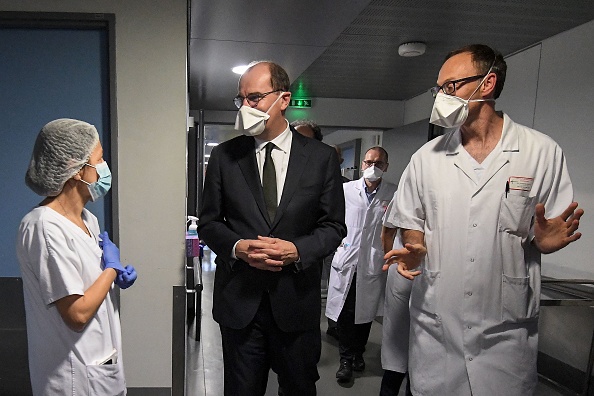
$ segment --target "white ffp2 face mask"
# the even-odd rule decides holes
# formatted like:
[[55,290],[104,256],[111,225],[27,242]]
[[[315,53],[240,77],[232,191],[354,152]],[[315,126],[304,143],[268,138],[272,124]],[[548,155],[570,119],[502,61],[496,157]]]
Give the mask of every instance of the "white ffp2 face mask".
[[376,167],[376,166],[372,166],[367,168],[363,171],[363,178],[369,181],[372,182],[379,180],[382,176],[384,172],[384,171],[379,168]]
[[284,92],[283,91],[273,103],[266,112],[244,105],[240,108],[236,117],[236,121],[234,129],[242,131],[244,135],[251,136],[258,136],[264,131],[266,122],[270,117],[268,113],[279,100]]
[[490,69],[480,83],[470,96],[469,99],[464,99],[456,96],[444,94],[441,91],[437,93],[432,110],[430,118],[430,123],[446,128],[456,128],[464,124],[468,116],[468,106],[470,102],[477,102],[496,101],[493,99],[470,99],[475,94],[483,83],[485,79],[491,71]]

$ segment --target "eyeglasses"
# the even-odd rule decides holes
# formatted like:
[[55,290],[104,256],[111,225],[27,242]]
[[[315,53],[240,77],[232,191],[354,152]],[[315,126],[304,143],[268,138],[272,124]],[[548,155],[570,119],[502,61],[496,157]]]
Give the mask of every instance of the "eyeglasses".
[[244,97],[238,94],[233,100],[234,104],[238,109],[242,107],[244,100],[248,99],[247,100],[250,106],[256,106],[263,98],[272,93],[282,91],[281,89],[277,89],[269,92],[263,93],[251,93]]
[[464,83],[474,81],[485,77],[485,75],[476,75],[474,76],[468,77],[450,81],[445,82],[444,84],[440,86],[438,85],[431,88],[430,90],[432,94],[433,98],[435,98],[441,89],[445,94],[450,95],[455,94],[456,90],[456,84]]
[[383,168],[384,167],[386,163],[382,161],[377,161],[363,160],[363,163],[369,167],[374,166],[375,166],[379,168]]

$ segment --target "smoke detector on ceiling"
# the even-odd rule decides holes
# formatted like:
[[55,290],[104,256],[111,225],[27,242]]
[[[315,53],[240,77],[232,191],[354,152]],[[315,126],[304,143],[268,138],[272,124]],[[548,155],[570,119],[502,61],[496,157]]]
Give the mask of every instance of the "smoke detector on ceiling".
[[405,57],[413,57],[423,55],[426,49],[426,44],[422,42],[407,42],[409,43],[404,43],[399,46],[398,51],[399,55]]

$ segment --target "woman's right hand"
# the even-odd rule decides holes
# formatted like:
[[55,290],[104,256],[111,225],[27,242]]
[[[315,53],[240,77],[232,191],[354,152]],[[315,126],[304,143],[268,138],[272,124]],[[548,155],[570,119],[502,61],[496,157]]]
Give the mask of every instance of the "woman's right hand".
[[109,238],[107,231],[105,231],[98,235],[102,239],[98,242],[103,251],[102,261],[104,265],[104,269],[112,268],[119,274],[126,271],[122,265],[120,261],[120,253],[118,248]]

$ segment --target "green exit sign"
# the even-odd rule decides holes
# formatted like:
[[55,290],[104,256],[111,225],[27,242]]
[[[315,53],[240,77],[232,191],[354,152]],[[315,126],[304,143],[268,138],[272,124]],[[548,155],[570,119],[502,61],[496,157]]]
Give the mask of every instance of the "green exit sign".
[[303,108],[311,108],[311,99],[291,99],[290,103],[290,107]]

